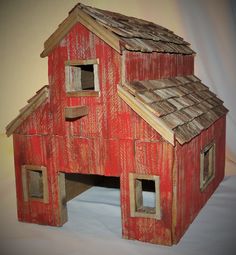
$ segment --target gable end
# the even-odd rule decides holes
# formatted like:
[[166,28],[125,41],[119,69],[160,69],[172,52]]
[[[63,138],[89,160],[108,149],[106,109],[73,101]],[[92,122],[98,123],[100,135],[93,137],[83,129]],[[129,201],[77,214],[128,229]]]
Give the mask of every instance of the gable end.
[[48,39],[44,44],[44,50],[40,55],[42,58],[47,56],[54,48],[69,32],[72,27],[78,22],[80,23],[103,40],[115,50],[120,53],[120,47],[119,38],[98,23],[92,18],[87,14],[78,8],[75,8],[64,21],[60,24],[58,28]]

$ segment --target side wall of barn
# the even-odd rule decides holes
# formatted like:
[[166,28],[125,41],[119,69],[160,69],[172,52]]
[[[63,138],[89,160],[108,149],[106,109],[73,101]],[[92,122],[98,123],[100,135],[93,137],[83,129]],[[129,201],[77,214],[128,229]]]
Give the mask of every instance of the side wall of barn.
[[[123,238],[139,240],[141,241],[159,244],[172,245],[172,236],[171,232],[172,220],[171,210],[172,206],[172,172],[174,151],[172,145],[166,142],[162,141],[136,140],[123,140],[120,146],[121,166],[122,171],[121,176],[121,195],[122,229],[122,234]],[[159,178],[159,184],[155,191],[155,194],[159,194],[159,208],[156,209],[161,211],[159,217],[153,217],[149,214],[141,215],[132,215],[132,210],[134,211],[138,208],[135,208],[137,202],[132,201],[131,186],[135,180],[131,179],[130,173],[132,173],[139,178],[144,178],[141,176]],[[134,187],[136,193],[137,194],[138,187]],[[134,158],[134,161],[129,159]],[[156,203],[158,203],[156,198]]]
[[[50,135],[41,135],[39,134],[29,135],[13,134],[14,148],[14,157],[15,165],[16,187],[17,205],[18,219],[21,221],[56,226],[61,225],[60,214],[58,208],[58,203],[59,197],[58,190],[55,185],[58,180],[57,174],[54,170],[55,163],[55,159],[53,155],[54,149],[54,144]],[[41,192],[43,188],[43,193],[34,194],[35,188],[30,192],[32,179],[31,172],[38,174],[39,179],[34,182],[36,189],[40,190],[35,192]],[[46,170],[41,173],[37,171],[42,169]],[[40,185],[44,187],[41,189]],[[43,177],[39,176],[43,174]]]
[[[20,221],[50,225],[60,225],[60,218],[59,211],[54,209],[58,206],[58,191],[55,189],[53,184],[57,182],[57,176],[54,170],[55,160],[53,156],[54,147],[54,143],[52,140],[52,130],[50,108],[49,102],[47,100],[27,118],[15,131],[13,135],[14,149],[15,174],[16,186],[17,208],[18,218]],[[47,197],[46,201],[42,201],[42,200],[29,197],[29,185],[30,177],[27,170],[24,177],[24,170],[22,169],[27,168],[37,170],[36,168],[40,168],[41,167],[45,168],[47,183],[46,182],[47,191],[45,195]]]
[[[223,179],[224,175],[225,161],[225,146],[226,124],[226,118],[224,115],[205,131],[188,143],[182,146],[177,144],[175,153],[176,159],[175,175],[173,177],[177,188],[174,192],[173,215],[173,229],[174,241],[178,242],[196,216]],[[200,155],[204,148],[212,142],[215,142],[215,175],[213,179],[202,192],[200,188]]]
[[[121,194],[122,216],[122,233],[124,238],[140,240],[147,242],[171,245],[172,241],[172,173],[174,158],[174,147],[162,139],[158,133],[153,129],[125,103],[119,99],[120,119],[126,125],[123,125],[121,136],[126,139],[120,145],[120,163],[122,171],[121,176]],[[193,74],[194,69],[193,65],[194,61],[194,56],[188,56],[171,54],[131,52],[125,51],[122,57],[122,76],[123,82],[127,81],[142,80],[149,80]],[[130,173],[134,173],[134,175],[155,176],[160,177],[160,183],[159,190],[155,191],[160,193],[160,204],[161,218],[155,218],[133,216],[131,212],[131,186]],[[127,160],[134,158],[134,160]]]

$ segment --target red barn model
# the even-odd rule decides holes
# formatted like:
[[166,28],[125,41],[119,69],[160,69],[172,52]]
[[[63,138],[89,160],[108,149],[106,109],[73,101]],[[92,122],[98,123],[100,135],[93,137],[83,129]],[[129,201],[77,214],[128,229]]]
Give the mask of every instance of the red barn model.
[[[119,178],[123,237],[153,243],[168,245],[176,244],[224,177],[225,153],[225,130],[227,109],[223,106],[223,102],[202,83],[194,74],[194,52],[189,48],[189,44],[169,30],[153,23],[135,18],[78,4],[72,9],[67,17],[45,43],[41,57],[48,57],[49,86],[43,87],[20,111],[19,115],[6,127],[7,135],[13,134],[14,146],[18,217],[20,221],[60,226],[67,222],[67,211],[66,202],[73,197],[96,183],[102,176]],[[156,194],[152,201],[146,202],[145,190],[150,190]]]

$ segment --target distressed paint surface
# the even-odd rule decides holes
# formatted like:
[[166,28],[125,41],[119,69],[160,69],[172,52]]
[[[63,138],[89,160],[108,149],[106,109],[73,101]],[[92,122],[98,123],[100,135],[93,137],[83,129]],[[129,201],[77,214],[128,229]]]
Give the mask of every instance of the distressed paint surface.
[[[49,136],[31,135],[20,135],[14,134],[14,145],[15,165],[16,183],[17,201],[18,217],[20,221],[36,223],[59,226],[60,224],[57,212],[58,202],[57,203],[58,198],[57,183],[57,175],[54,169],[53,164],[55,163],[53,159],[53,147],[51,142]],[[44,166],[47,168],[49,199],[49,203],[43,203],[39,201],[34,201],[24,202],[23,196],[23,192],[21,172],[21,166],[26,164],[29,165],[33,165]]]
[[[125,238],[134,239],[146,242],[163,244],[168,245],[172,244],[171,228],[172,224],[171,210],[172,204],[172,178],[173,148],[170,144],[163,142],[152,142],[142,141],[122,140],[120,148],[121,164],[122,171],[121,178],[121,194],[122,216],[122,221],[123,237]],[[151,219],[153,218],[130,217],[130,201],[129,178],[128,172],[132,172],[140,174],[147,174],[160,176],[160,193],[161,215],[161,220]],[[130,158],[136,158],[133,163]]]
[[[174,242],[178,242],[181,237],[196,216],[223,179],[224,175],[225,161],[225,116],[222,117],[214,124],[191,141],[183,146],[177,144],[176,148],[177,164],[176,170],[177,178],[177,197],[176,206],[177,210],[176,215],[176,222],[174,228],[174,234],[175,238]],[[210,142],[215,141],[216,146],[215,155],[215,176],[206,189],[201,192],[200,187],[200,153]]]
[[126,81],[143,80],[152,80],[166,78],[170,77],[179,76],[189,75],[194,73],[194,56],[190,55],[175,54],[163,53],[156,53],[156,52],[144,54],[140,52],[127,52],[126,55],[125,67],[126,73]]
[[51,122],[50,117],[50,112],[49,103],[47,102],[45,102],[28,117],[17,129],[15,133],[24,135],[35,135],[40,134],[45,135],[51,133],[52,131],[49,124]]

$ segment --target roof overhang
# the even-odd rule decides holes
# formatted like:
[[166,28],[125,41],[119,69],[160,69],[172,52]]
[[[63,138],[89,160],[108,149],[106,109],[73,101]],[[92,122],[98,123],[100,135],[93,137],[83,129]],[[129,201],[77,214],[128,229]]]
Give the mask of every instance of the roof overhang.
[[156,80],[152,80],[125,82],[122,86],[118,86],[118,95],[139,115],[166,140],[173,145],[175,145],[175,140],[179,142],[181,145],[187,143],[207,129],[229,111],[224,106],[222,101],[201,82],[200,79],[193,75],[188,75],[186,76],[180,76]]
[[61,23],[57,29],[44,44],[44,50],[41,54],[41,57],[46,57],[61,41],[69,32],[73,26],[77,23],[84,25],[87,29],[96,35],[116,51],[121,54],[122,50],[135,51],[148,53],[152,52],[176,54],[190,55],[194,55],[195,53],[190,47],[189,43],[185,41],[180,37],[176,35],[171,31],[165,28],[151,22],[117,13],[103,10],[88,6],[79,3],[69,12],[69,16]]
[[92,18],[78,7],[76,7],[69,15],[59,26],[55,32],[50,36],[44,44],[44,49],[42,53],[39,55],[43,58],[46,57],[60,42],[69,32],[74,25],[79,22],[104,41],[120,54],[121,52],[120,45],[120,41],[118,37],[113,33],[108,30],[101,25]]
[[118,86],[118,94],[135,112],[139,115],[167,141],[174,146],[175,144],[175,139],[174,132],[160,119],[152,113],[146,109],[144,104],[140,101],[136,100],[136,98],[129,93],[124,87],[120,86]]
[[6,134],[8,137],[13,134],[22,123],[37,109],[48,99],[49,95],[49,91],[48,86],[45,86],[35,93],[37,94],[27,101],[28,104],[21,109],[20,110],[18,116],[9,123],[6,128]]

